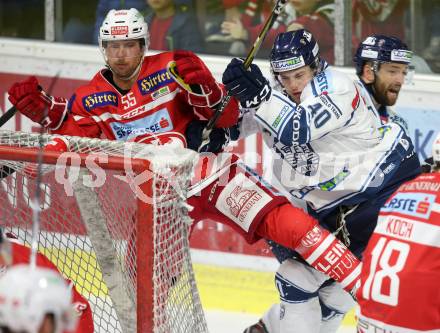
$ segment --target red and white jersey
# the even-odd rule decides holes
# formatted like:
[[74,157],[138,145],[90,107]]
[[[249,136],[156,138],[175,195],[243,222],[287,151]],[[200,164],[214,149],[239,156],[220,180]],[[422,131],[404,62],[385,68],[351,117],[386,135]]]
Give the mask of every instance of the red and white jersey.
[[[60,128],[53,132],[60,134],[96,138],[104,138],[112,140],[132,141],[161,144],[177,141],[186,147],[185,131],[189,122],[196,119],[210,118],[213,113],[212,109],[191,106],[187,101],[187,92],[183,90],[170,75],[167,70],[168,63],[174,59],[174,52],[166,52],[144,57],[138,77],[131,89],[125,94],[121,94],[103,74],[109,69],[104,69],[97,73],[91,81],[86,85],[79,87],[69,101],[69,115]],[[228,127],[234,125],[238,117],[238,111],[229,111],[236,109],[236,105],[232,105],[223,114],[218,123],[218,127]]]
[[[91,307],[87,300],[76,290],[74,285],[72,285],[72,302],[74,303],[75,309],[79,317],[76,333],[94,333],[94,325]],[[30,259],[30,248],[27,247],[18,243],[13,239],[9,239],[11,246],[11,253],[12,265],[23,264],[29,263]],[[59,273],[57,268],[50,260],[40,253],[38,253],[36,259],[37,266],[51,269]],[[71,281],[67,280],[70,285]]]
[[404,184],[390,197],[381,210],[376,228],[364,253],[363,266],[361,277],[362,284],[357,293],[360,309],[358,332],[391,332],[395,333],[410,332],[440,332],[440,173],[423,174],[411,181]]

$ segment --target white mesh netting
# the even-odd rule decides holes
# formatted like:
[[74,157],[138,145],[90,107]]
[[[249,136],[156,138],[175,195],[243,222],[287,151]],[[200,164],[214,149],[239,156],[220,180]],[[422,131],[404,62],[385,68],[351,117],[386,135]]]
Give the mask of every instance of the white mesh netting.
[[[72,137],[67,137],[70,151],[92,157],[94,153],[102,153],[101,158],[112,156],[125,157],[123,168],[113,166],[114,170],[72,167],[66,169],[62,161],[54,165],[44,164],[40,187],[42,191],[40,220],[39,248],[58,268],[66,278],[71,279],[80,293],[87,298],[92,308],[96,332],[135,332],[140,320],[136,318],[137,301],[139,285],[150,284],[145,279],[152,280],[152,304],[142,304],[145,311],[152,311],[154,332],[208,332],[195,282],[189,250],[188,234],[190,225],[185,199],[196,154],[186,149]],[[36,180],[26,175],[24,162],[21,154],[8,161],[0,150],[0,214],[2,227],[17,236],[20,242],[29,245],[32,231],[32,210],[29,205],[36,187]],[[44,144],[51,140],[52,136],[5,131],[0,131],[0,147],[9,147],[7,151],[16,152],[18,147],[39,147],[39,140]],[[147,178],[152,177],[152,198],[146,197],[134,184],[139,183],[135,173],[131,172],[133,159],[145,159],[151,162],[153,172],[144,172]],[[153,218],[145,223],[152,223],[152,237],[137,230],[136,223],[149,208]],[[137,242],[146,242],[152,238],[153,258],[148,260],[150,253],[140,254],[144,262],[138,260]],[[141,277],[137,285],[137,272],[148,272]]]

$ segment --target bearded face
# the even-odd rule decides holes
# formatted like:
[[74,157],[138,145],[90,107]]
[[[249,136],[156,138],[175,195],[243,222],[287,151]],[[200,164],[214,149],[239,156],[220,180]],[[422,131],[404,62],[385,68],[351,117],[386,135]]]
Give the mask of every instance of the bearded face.
[[391,106],[395,104],[397,100],[400,90],[403,84],[408,71],[408,65],[404,64],[394,63],[384,63],[380,65],[379,69],[376,73],[376,78],[373,84],[374,98],[379,104],[387,106]]

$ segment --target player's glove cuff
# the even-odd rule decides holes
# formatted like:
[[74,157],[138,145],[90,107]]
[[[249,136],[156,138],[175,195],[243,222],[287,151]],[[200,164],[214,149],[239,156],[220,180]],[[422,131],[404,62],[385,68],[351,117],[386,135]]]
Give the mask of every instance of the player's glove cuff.
[[272,90],[267,79],[263,75],[257,65],[251,64],[248,69],[244,69],[243,60],[235,57],[228,65],[223,75],[222,81],[230,95],[234,96],[239,100],[242,107],[248,109],[258,109],[263,102],[269,100]]
[[[222,88],[217,82],[213,82],[209,85],[198,85],[198,89],[194,89],[188,92],[188,103],[193,106],[200,107],[207,107],[212,108],[222,101],[224,96],[224,92]],[[200,90],[200,93],[195,92]]]
[[45,95],[50,99],[50,104],[48,114],[40,123],[43,126],[51,130],[57,130],[61,125],[67,113],[67,108],[68,104],[66,99],[62,98]]

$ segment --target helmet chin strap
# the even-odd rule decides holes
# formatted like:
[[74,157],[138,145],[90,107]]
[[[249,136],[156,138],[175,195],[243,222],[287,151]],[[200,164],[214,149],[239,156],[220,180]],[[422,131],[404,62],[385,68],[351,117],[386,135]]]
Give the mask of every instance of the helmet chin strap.
[[[363,83],[370,95],[375,103],[379,104],[375,97],[376,95],[376,91],[374,87],[377,77],[378,66],[378,62],[376,61],[375,60],[370,68],[373,73],[373,81],[369,83],[367,83],[359,76],[360,81]],[[369,66],[368,64],[364,64],[363,66]]]
[[374,84],[376,80],[376,74],[374,74],[374,79],[371,83],[367,83],[362,79],[360,79],[363,83],[367,91],[368,91],[374,102],[378,103],[375,98],[376,94],[375,87],[374,89]]

